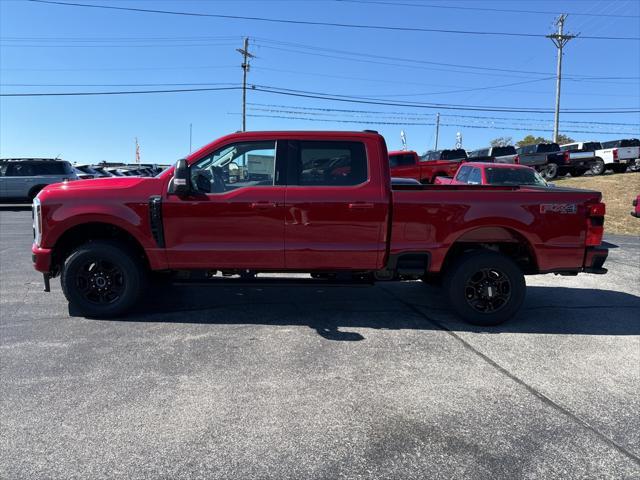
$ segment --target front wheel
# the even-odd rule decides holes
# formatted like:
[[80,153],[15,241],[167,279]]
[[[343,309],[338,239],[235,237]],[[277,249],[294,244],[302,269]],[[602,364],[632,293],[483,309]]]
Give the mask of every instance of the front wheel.
[[590,170],[593,175],[602,175],[605,171],[605,164],[603,160],[599,158],[596,158],[592,164]]
[[545,180],[551,180],[555,178],[557,176],[558,172],[558,168],[557,164],[553,163],[549,163],[542,169],[541,174]]
[[108,318],[123,314],[133,306],[139,297],[144,284],[145,275],[144,268],[133,253],[124,245],[117,242],[107,241],[94,241],[82,245],[72,252],[65,260],[61,275],[61,283],[62,289],[71,306],[75,307],[80,314],[92,317]]
[[513,317],[520,309],[524,300],[526,288],[524,276],[520,268],[509,258],[496,252],[485,250],[481,250],[468,253],[459,258],[455,263],[446,273],[444,285],[446,293],[455,312],[462,318],[472,324],[484,326],[498,325]]

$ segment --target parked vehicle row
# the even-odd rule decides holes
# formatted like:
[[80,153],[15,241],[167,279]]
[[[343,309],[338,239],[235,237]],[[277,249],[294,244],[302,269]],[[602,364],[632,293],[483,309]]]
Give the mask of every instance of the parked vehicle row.
[[56,159],[34,158],[8,158],[0,160],[0,198],[7,199],[26,199],[33,200],[41,189],[50,184],[80,179],[69,162]]
[[0,198],[15,200],[33,200],[41,189],[50,184],[68,181],[83,180],[107,177],[134,176],[154,176],[161,172],[162,168],[156,165],[121,165],[117,166],[99,165],[72,164],[65,160],[46,158],[9,158],[0,160]]
[[629,168],[633,170],[640,170],[640,139],[624,139],[601,143],[597,142],[577,142],[561,145],[554,143],[541,143],[523,146],[516,149],[514,146],[489,147],[468,152],[462,149],[430,151],[421,156],[414,151],[394,151],[389,153],[389,158],[392,176],[400,178],[412,178],[422,183],[433,183],[438,176],[453,177],[460,163],[468,161],[502,164],[519,164],[531,167],[538,171],[544,179],[551,180],[559,176],[570,174],[574,177],[581,176],[589,171],[596,176],[602,174],[607,170],[612,170],[616,173],[623,173]]

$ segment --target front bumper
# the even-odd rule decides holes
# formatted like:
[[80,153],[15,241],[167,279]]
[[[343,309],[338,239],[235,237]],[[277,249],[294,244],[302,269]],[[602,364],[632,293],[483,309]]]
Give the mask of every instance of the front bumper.
[[582,271],[586,273],[601,274],[606,274],[608,270],[603,267],[608,255],[609,251],[607,247],[601,245],[596,247],[588,247],[586,251],[584,264]]
[[52,251],[53,250],[39,247],[34,243],[32,246],[32,259],[34,266],[35,270],[43,273],[47,273],[51,272],[52,258]]

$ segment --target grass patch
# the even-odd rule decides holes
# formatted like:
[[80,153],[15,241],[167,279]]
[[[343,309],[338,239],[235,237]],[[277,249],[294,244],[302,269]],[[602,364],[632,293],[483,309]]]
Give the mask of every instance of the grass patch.
[[603,200],[606,204],[605,233],[640,236],[640,218],[631,217],[630,213],[633,209],[631,202],[640,192],[640,172],[630,172],[622,174],[614,174],[610,173],[599,176],[586,176],[575,178],[558,178],[553,181],[557,186],[594,190],[602,192]]

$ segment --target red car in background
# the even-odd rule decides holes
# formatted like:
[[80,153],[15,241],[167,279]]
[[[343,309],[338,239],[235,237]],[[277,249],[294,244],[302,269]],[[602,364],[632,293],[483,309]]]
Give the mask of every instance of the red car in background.
[[467,157],[466,152],[462,149],[456,150],[442,150],[429,152],[424,156],[420,156],[414,151],[393,151],[389,153],[389,161],[391,176],[397,178],[412,178],[424,184],[430,183],[434,183],[435,178],[439,176],[453,176],[457,170],[460,162],[465,161]]
[[638,196],[633,200],[632,205],[633,205],[635,210],[631,211],[631,215],[637,218],[640,218],[640,195],[636,195]]
[[484,162],[469,162],[460,165],[454,177],[436,177],[435,184],[442,184],[461,185],[465,184],[480,185],[516,185],[549,186],[542,176],[533,168],[526,166],[514,164],[500,164]]

